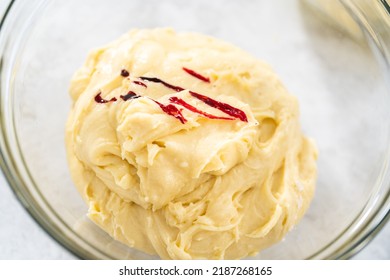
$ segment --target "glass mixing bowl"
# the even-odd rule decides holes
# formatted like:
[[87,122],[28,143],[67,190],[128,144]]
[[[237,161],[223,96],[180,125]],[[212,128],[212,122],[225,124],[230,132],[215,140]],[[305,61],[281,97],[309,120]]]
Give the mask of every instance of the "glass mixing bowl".
[[326,12],[318,1],[203,0],[191,1],[167,0],[120,0],[46,1],[42,0],[16,1],[10,3],[3,17],[0,36],[1,72],[1,165],[6,178],[23,204],[40,225],[64,246],[81,258],[94,259],[143,259],[156,258],[125,246],[115,241],[86,218],[87,208],[70,179],[64,148],[64,127],[71,103],[67,91],[71,75],[83,63],[89,49],[108,43],[132,28],[148,28],[169,26],[181,31],[196,31],[223,39],[240,47],[272,65],[287,87],[300,101],[302,126],[305,134],[315,139],[319,150],[317,190],[310,209],[301,222],[283,241],[260,253],[254,258],[265,259],[324,259],[347,258],[366,244],[383,224],[389,211],[390,172],[389,167],[390,120],[389,113],[390,96],[387,80],[389,73],[389,18],[387,1],[339,1],[357,24],[353,29],[335,12]]

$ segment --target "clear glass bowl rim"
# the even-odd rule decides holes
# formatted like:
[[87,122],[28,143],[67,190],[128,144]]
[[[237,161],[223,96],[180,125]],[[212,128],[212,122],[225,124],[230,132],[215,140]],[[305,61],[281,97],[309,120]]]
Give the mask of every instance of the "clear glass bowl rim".
[[[0,87],[1,98],[0,107],[0,120],[1,124],[0,141],[0,166],[8,183],[24,207],[42,228],[61,245],[80,258],[85,259],[105,259],[109,257],[89,244],[78,246],[71,237],[75,237],[73,231],[62,222],[61,218],[52,213],[50,207],[45,204],[44,199],[37,201],[36,197],[39,196],[39,190],[29,188],[26,179],[30,176],[27,170],[19,170],[18,165],[23,160],[14,144],[17,140],[12,121],[7,123],[7,120],[12,119],[12,110],[9,105],[11,98],[9,85],[4,86],[4,74],[12,84],[12,74],[0,65],[1,82]],[[390,218],[390,163],[386,162],[382,171],[383,177],[379,192],[369,200],[366,206],[352,224],[331,243],[307,259],[348,259],[365,247],[382,228]],[[381,26],[371,18],[372,14],[366,12],[364,8],[364,0],[339,0],[363,30],[375,54],[379,60],[384,61],[383,70],[390,73],[390,7],[385,0],[375,0],[375,8],[385,12]],[[21,1],[11,0],[5,5],[4,14],[0,21],[0,54],[1,62],[8,48],[7,41],[13,31],[7,28],[8,20],[14,16],[14,8]],[[37,0],[37,5],[30,15],[34,15],[47,0]],[[351,227],[355,227],[354,235],[344,235]],[[390,158],[389,142],[386,159]],[[364,217],[364,223],[358,221]]]

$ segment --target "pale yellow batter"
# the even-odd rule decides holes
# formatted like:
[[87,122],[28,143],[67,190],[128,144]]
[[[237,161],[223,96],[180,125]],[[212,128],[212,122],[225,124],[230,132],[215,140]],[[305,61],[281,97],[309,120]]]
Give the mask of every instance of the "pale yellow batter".
[[[280,240],[297,223],[309,206],[315,188],[317,152],[313,143],[302,135],[299,122],[299,111],[297,99],[289,94],[269,66],[230,44],[202,35],[190,33],[177,33],[169,29],[133,30],[116,41],[91,53],[83,67],[75,74],[70,89],[73,105],[66,128],[66,145],[71,174],[78,189],[89,206],[88,216],[98,225],[116,239],[130,246],[165,259],[234,259],[252,255]],[[195,108],[214,116],[232,118],[227,114],[192,96],[193,91],[232,106],[245,113],[247,121],[239,119],[213,119],[169,102],[172,97],[180,98]],[[184,123],[172,115],[166,113],[159,104],[175,106],[185,119]],[[143,80],[139,77],[154,77],[184,90],[175,90],[161,83]],[[210,80],[202,80],[184,71],[183,66]],[[123,100],[130,91],[134,98]]]

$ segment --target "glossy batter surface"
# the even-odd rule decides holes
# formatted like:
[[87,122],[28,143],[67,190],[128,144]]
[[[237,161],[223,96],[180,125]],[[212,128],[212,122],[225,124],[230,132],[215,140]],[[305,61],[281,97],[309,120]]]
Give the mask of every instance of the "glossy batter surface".
[[116,239],[130,246],[165,259],[234,259],[252,255],[280,240],[299,220],[308,208],[315,188],[317,152],[314,143],[302,135],[299,120],[299,109],[297,99],[289,93],[269,66],[234,46],[213,38],[193,33],[177,33],[169,29],[133,30],[109,45],[91,52],[82,68],[77,71],[71,83],[70,92],[73,102],[66,129],[66,142],[69,165],[74,182],[89,207],[88,215],[94,222]]

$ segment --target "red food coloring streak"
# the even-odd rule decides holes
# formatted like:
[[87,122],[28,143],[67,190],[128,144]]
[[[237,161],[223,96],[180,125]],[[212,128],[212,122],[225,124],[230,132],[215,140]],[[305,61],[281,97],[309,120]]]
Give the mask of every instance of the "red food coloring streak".
[[128,77],[130,75],[128,71],[124,69],[122,69],[121,72],[120,76],[121,75],[123,77]]
[[245,112],[241,110],[226,103],[221,102],[213,99],[204,95],[191,91],[190,90],[190,94],[194,97],[200,100],[206,104],[223,112],[235,118],[239,119],[244,122],[248,122],[247,116],[246,116]]
[[195,113],[197,113],[211,119],[232,120],[236,119],[235,118],[223,117],[213,115],[200,110],[186,102],[182,99],[177,97],[170,97],[169,100],[170,101],[173,103],[180,105],[191,111]]
[[105,103],[117,101],[118,100],[114,97],[109,100],[103,99],[101,96],[101,92],[100,92],[94,97],[96,98],[94,98],[97,103]]
[[[221,102],[204,95],[191,91],[189,91],[192,97],[196,98],[211,107],[215,108],[232,117],[233,118],[216,116],[200,110],[186,102],[182,99],[177,97],[170,97],[169,101],[185,108],[191,111],[212,119],[232,120],[237,119],[246,122],[248,122],[245,112],[226,103]],[[165,105],[157,101],[152,99],[164,112],[176,118],[183,124],[187,121],[180,110],[172,104]],[[163,84],[164,86],[177,92],[185,90],[184,88],[170,84],[158,78],[152,77],[139,77],[141,80]],[[210,82],[210,79],[199,74],[192,70],[183,67],[183,70],[189,74],[206,82]],[[141,97],[132,91],[130,91],[126,95],[122,95],[119,97],[125,101]],[[95,97],[95,101],[98,103],[104,103],[113,102],[118,100],[114,97],[109,100],[106,100],[101,97],[101,91]],[[129,72],[123,68],[120,74],[124,77],[129,76]],[[132,81],[136,84],[141,86],[148,87],[145,83],[138,81]]]
[[132,91],[130,91],[125,95],[120,95],[120,98],[125,101],[129,100],[130,99],[135,99],[141,97]]
[[171,104],[165,105],[155,100],[152,100],[157,103],[163,111],[169,115],[173,116],[174,117],[180,121],[183,124],[188,121],[184,118],[184,117],[179,109],[175,106]]
[[140,81],[133,81],[133,83],[144,87],[147,88],[147,85],[144,83]]
[[183,91],[185,89],[180,87],[172,85],[158,78],[152,77],[140,77],[140,79],[156,83],[160,83],[167,87],[168,88],[175,90],[177,92]]
[[210,79],[209,78],[202,75],[190,69],[183,67],[182,69],[186,72],[194,77],[199,79],[205,82],[210,83]]
[[[213,99],[204,95],[191,91],[190,90],[190,94],[194,97],[200,100],[211,107],[215,108],[237,119],[240,119],[241,121],[248,122],[247,116],[246,116],[245,112],[226,103],[221,102]],[[140,79],[145,80],[156,83],[160,83],[169,88],[174,90],[178,92],[184,90],[183,88],[176,86],[170,84],[158,78],[146,77],[140,77]]]

